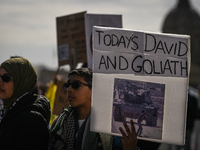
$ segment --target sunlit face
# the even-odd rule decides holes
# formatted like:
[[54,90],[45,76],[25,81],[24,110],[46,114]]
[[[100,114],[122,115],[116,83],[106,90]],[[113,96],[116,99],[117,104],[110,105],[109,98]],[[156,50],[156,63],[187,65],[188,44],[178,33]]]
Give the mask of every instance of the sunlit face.
[[[72,107],[80,108],[81,107],[90,108],[91,106],[91,100],[92,88],[91,90],[88,86],[81,84],[80,83],[80,87],[77,89],[73,89],[71,85],[69,87],[67,90],[68,97],[69,103]],[[68,82],[72,83],[74,81],[78,80],[83,83],[87,84],[88,83],[84,81],[83,77],[81,77],[77,75],[70,75],[68,81]]]
[[[3,99],[7,99],[11,97],[14,91],[14,85],[13,78],[10,78],[12,79],[8,82],[3,82],[2,78],[0,77],[0,98]],[[5,69],[1,68],[0,69],[0,76],[6,75],[9,75]]]

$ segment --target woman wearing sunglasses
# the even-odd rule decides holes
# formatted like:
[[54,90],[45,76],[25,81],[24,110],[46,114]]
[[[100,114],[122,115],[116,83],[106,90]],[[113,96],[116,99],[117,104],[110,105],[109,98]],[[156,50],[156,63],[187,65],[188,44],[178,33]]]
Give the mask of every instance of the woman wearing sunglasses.
[[0,99],[2,99],[4,108],[0,113],[0,150],[10,150],[14,149],[27,150],[43,150],[48,149],[48,140],[49,136],[48,131],[48,127],[50,116],[50,107],[49,102],[44,96],[33,94],[33,92],[35,89],[37,81],[37,74],[35,69],[32,65],[27,59],[20,57],[13,57],[3,62],[0,66]]
[[62,113],[55,119],[51,127],[51,150],[83,150],[81,149],[88,150],[105,150],[114,149],[121,150],[119,149],[128,150],[136,150],[137,138],[134,126],[133,121],[131,121],[131,130],[124,122],[125,132],[121,127],[120,129],[122,136],[122,142],[120,137],[117,137],[100,133],[90,132],[90,117],[91,107],[92,85],[92,70],[89,68],[79,68],[81,69],[76,69],[69,73],[67,83],[64,84],[64,88],[65,88],[67,92],[70,105],[69,107],[64,109]]

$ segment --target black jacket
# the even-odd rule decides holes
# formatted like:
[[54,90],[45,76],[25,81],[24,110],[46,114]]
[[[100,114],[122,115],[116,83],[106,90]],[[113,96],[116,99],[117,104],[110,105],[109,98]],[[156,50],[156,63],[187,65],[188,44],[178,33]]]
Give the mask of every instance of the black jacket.
[[27,94],[19,100],[16,104],[5,116],[0,124],[0,150],[47,150],[48,148],[49,135],[48,128],[50,117],[50,107],[49,102],[45,97],[41,95],[37,95]]

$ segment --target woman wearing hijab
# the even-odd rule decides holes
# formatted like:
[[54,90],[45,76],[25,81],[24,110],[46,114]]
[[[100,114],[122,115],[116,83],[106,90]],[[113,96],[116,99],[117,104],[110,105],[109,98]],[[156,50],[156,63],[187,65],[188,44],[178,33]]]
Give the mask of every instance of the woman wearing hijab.
[[34,89],[35,91],[37,80],[37,74],[35,69],[32,65],[27,59],[20,57],[13,57],[3,62],[0,66],[0,97],[3,101],[4,109],[0,113],[0,150],[10,150],[14,149],[18,150],[43,150],[48,149],[48,141],[49,139],[48,126],[50,118],[50,107],[48,99],[45,96],[33,94]]

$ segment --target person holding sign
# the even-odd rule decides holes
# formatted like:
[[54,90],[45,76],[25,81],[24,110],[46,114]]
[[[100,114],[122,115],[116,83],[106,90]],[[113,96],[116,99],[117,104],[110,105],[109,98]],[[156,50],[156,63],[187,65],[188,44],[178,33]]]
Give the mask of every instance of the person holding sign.
[[48,127],[50,118],[50,106],[49,102],[47,98],[41,95],[34,94],[36,86],[37,80],[37,74],[35,69],[30,62],[26,59],[21,57],[15,56],[3,62],[0,66],[0,97],[3,101],[3,107],[0,113],[0,150],[15,150],[13,149],[21,150],[43,150],[48,149],[49,137],[49,131]]
[[118,142],[118,137],[106,134],[93,132],[90,131],[90,118],[91,108],[92,86],[92,73],[93,75],[92,69],[88,68],[79,68],[81,69],[76,69],[70,72],[68,76],[68,81],[63,86],[67,91],[68,95],[68,99],[70,104],[67,108],[63,109],[63,112],[56,118],[52,124],[51,129],[51,150],[79,150],[83,149],[100,150],[116,149],[131,150],[136,150],[137,138],[135,130],[133,120],[130,121],[131,129],[124,122],[125,131],[121,126],[119,129],[122,135],[121,141]]

